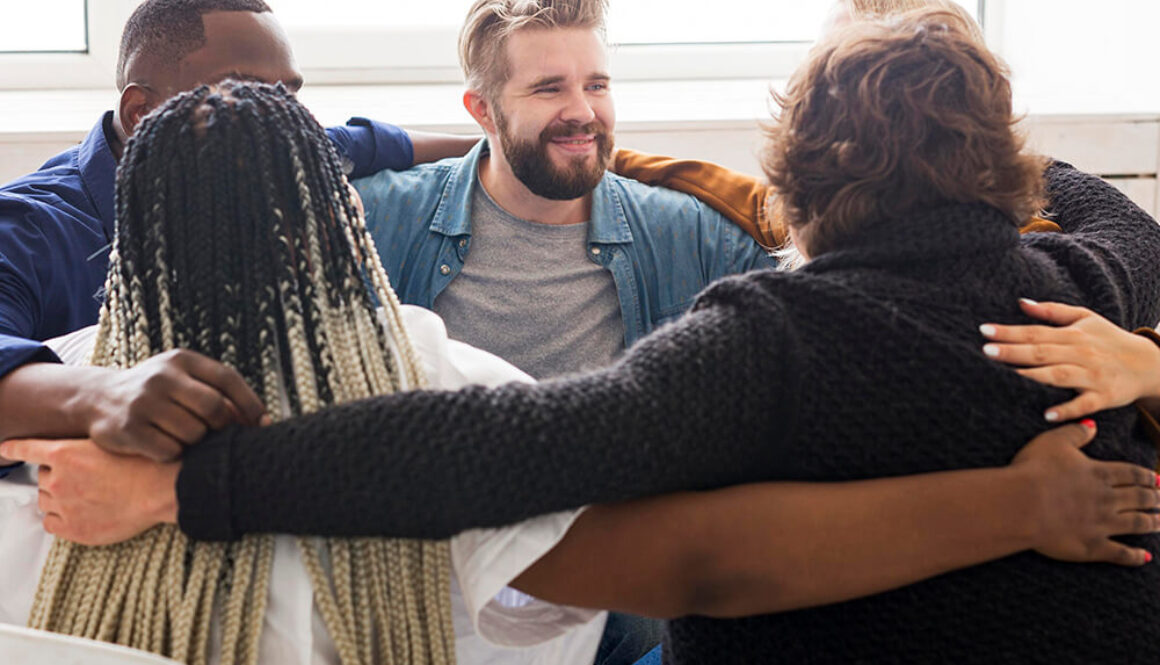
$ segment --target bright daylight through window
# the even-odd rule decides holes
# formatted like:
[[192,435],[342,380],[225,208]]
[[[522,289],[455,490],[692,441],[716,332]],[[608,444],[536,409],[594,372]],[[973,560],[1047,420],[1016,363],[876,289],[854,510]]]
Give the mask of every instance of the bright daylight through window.
[[0,5],[0,53],[86,52],[88,45],[86,18],[86,0],[38,0],[34,2],[5,2]]

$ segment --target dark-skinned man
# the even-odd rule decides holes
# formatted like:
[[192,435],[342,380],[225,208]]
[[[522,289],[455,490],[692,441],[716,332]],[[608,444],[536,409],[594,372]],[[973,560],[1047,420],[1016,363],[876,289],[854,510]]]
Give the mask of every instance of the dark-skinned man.
[[[114,230],[114,170],[124,146],[144,116],[176,93],[227,78],[279,82],[296,91],[303,82],[285,34],[264,0],[145,0],[130,17],[123,32],[117,75],[120,98],[117,108],[105,114],[81,144],[53,158],[35,172],[0,188],[0,440],[35,432],[41,434],[84,430],[108,449],[141,451],[157,459],[171,458],[206,432],[235,420],[254,425],[263,414],[261,403],[235,372],[208,358],[185,352],[171,353],[129,370],[61,367],[52,352],[39,342],[96,322]],[[354,177],[466,152],[475,139],[405,132],[393,126],[357,118],[327,132]]]

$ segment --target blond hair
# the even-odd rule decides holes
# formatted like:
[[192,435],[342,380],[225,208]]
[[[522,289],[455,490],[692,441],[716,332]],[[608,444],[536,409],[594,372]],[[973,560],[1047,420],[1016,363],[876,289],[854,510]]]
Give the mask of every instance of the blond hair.
[[[315,411],[328,405],[425,385],[422,369],[401,322],[397,302],[363,220],[350,199],[339,160],[322,129],[285,88],[228,82],[176,96],[144,121],[128,147],[117,176],[117,230],[92,364],[125,368],[171,348],[185,348],[218,358],[247,378],[275,418]],[[44,567],[29,623],[32,627],[123,644],[198,665],[207,662],[212,615],[221,615],[221,664],[256,663],[273,558],[273,535],[248,536],[237,543],[193,542],[174,526],[159,526],[132,540],[110,547],[87,547],[57,539]],[[446,541],[300,538],[299,543],[319,610],[344,665],[454,665],[455,656],[449,592],[450,556]],[[386,316],[376,313],[376,298]]]
[[506,46],[510,36],[519,30],[571,28],[593,29],[604,36],[608,0],[477,0],[470,9],[459,35],[458,46],[460,63],[468,87],[481,93],[487,99],[494,100],[510,76],[510,64],[507,57]]
[[936,9],[954,13],[968,30],[971,36],[981,43],[985,42],[981,27],[960,4],[952,0],[841,0],[847,6],[852,20],[856,21],[894,18],[918,10]]

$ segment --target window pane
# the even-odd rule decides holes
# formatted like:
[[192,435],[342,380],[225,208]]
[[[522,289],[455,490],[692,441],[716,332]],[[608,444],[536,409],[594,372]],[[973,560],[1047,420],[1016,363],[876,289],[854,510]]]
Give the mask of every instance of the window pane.
[[[705,0],[615,0],[610,3],[609,36],[611,42],[621,44],[684,44],[707,43],[806,42],[815,39],[833,4],[822,0],[732,0],[722,3],[712,3]],[[442,28],[457,31],[473,0],[428,0],[400,3],[377,0],[268,0],[283,23],[291,29],[315,28],[371,31]],[[960,0],[973,14],[977,13],[978,0]],[[706,6],[728,7],[726,11],[707,11]]]
[[38,0],[34,2],[5,2],[0,9],[0,53],[33,52],[86,52],[88,47],[86,25],[86,0]]

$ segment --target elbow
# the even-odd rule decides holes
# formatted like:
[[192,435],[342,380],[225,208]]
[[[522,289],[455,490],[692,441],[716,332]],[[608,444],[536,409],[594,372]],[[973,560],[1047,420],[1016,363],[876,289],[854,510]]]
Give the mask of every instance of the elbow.
[[716,618],[734,618],[775,612],[793,608],[789,585],[782,577],[770,571],[763,574],[740,561],[735,552],[715,551],[708,544],[698,555],[685,557],[677,577],[681,582],[663,618],[669,619],[692,615]]

